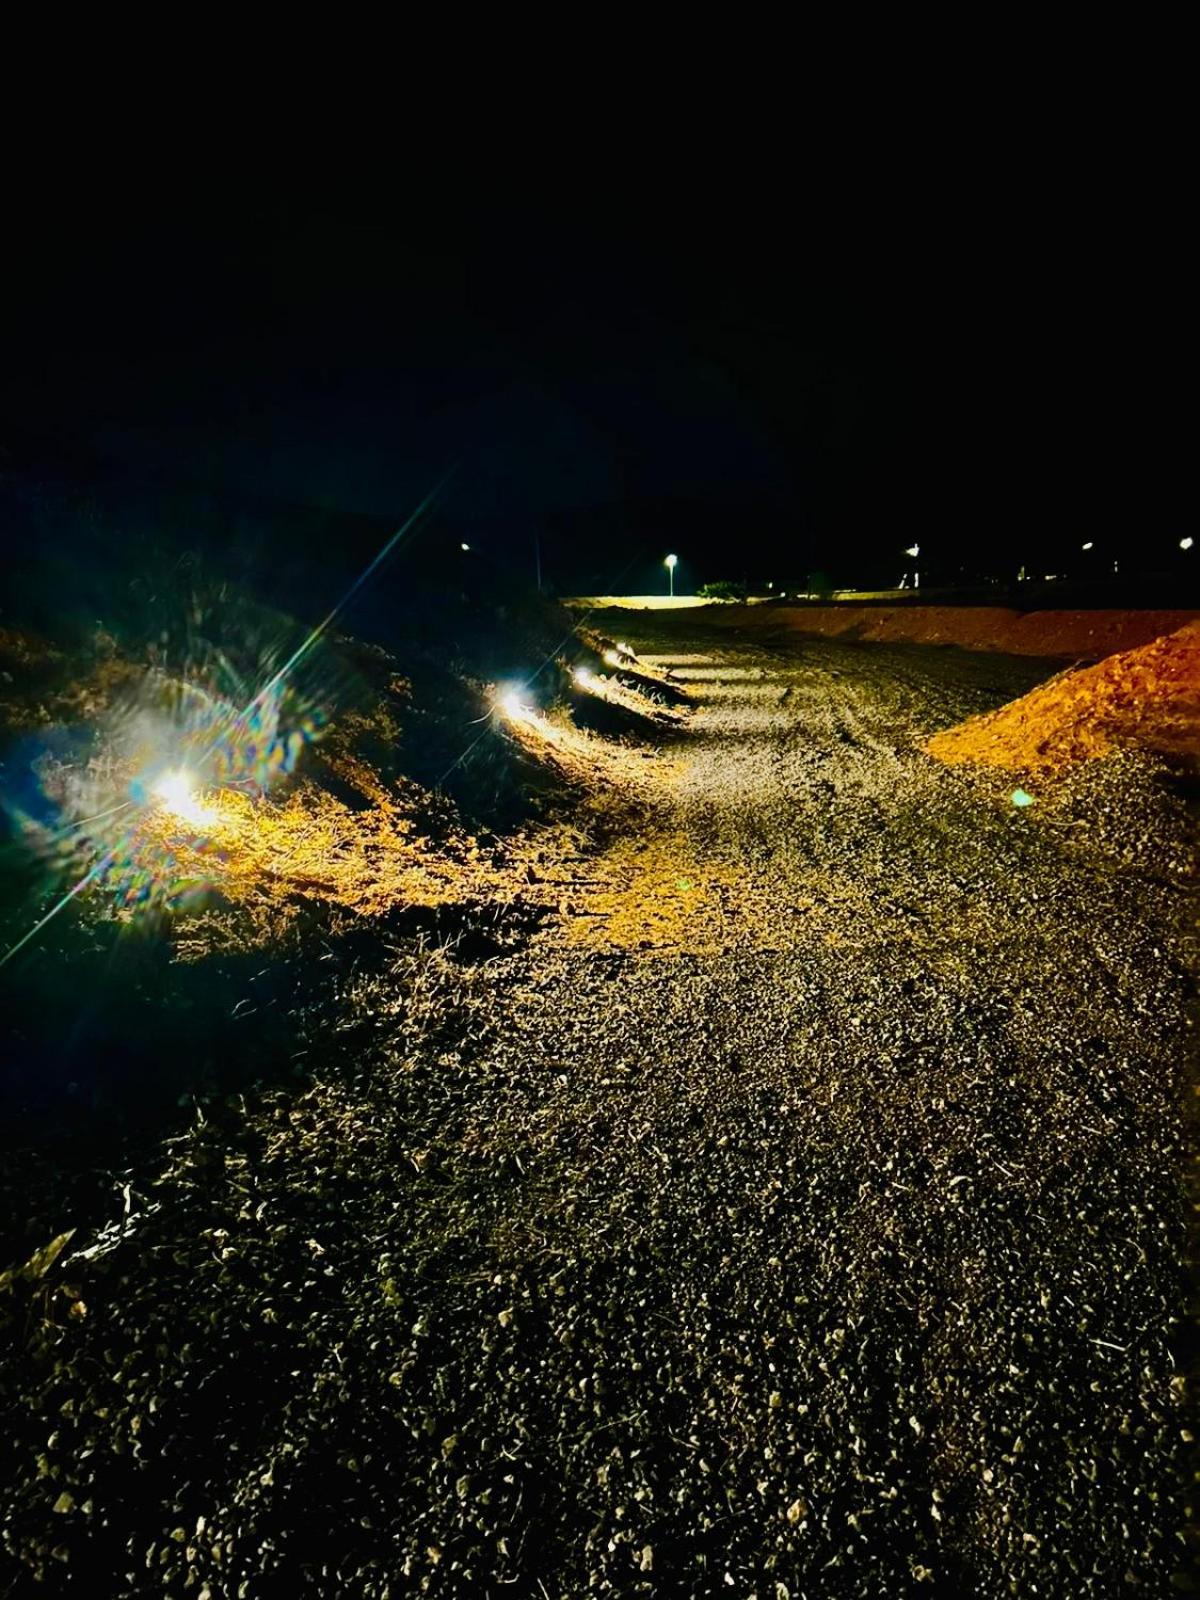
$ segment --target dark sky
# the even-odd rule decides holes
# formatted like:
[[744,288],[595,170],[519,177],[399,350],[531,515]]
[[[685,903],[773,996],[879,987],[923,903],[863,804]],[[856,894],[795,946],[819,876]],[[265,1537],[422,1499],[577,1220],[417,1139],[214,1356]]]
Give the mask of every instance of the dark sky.
[[947,569],[1049,562],[1084,540],[1175,544],[1192,514],[1182,212],[1168,184],[1104,158],[1007,164],[1003,150],[940,172],[874,157],[842,166],[826,152],[714,161],[667,150],[660,160],[614,174],[603,163],[523,182],[518,171],[385,165],[365,179],[331,170],[192,164],[184,170],[79,169],[30,185],[13,206],[0,440],[66,443],[133,470],[397,519],[455,461],[460,466],[444,510],[501,554],[540,530],[563,585],[612,569],[650,570],[670,544],[703,576],[888,572],[915,538]]

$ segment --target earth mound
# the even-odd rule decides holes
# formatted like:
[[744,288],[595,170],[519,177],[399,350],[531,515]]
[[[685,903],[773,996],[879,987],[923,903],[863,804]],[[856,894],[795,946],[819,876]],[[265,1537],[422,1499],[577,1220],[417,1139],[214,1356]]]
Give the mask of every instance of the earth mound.
[[928,753],[948,764],[971,763],[1017,771],[1053,773],[1120,749],[1136,749],[1191,763],[1200,755],[1200,623],[1193,622],[1144,646],[1112,655],[1091,667],[1067,670],[1010,704],[940,732],[924,745]]

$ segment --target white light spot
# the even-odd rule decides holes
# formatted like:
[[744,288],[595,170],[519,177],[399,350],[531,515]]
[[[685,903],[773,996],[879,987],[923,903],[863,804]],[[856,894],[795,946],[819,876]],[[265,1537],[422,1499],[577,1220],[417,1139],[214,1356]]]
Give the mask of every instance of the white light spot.
[[197,826],[204,826],[214,821],[215,813],[198,800],[195,793],[195,781],[193,775],[181,768],[164,775],[154,787],[153,794],[167,812]]

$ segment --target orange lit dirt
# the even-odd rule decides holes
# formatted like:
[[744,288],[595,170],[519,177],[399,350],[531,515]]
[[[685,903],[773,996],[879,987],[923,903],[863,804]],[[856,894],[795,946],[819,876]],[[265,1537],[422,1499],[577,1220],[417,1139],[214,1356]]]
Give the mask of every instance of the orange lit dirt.
[[839,605],[822,606],[711,606],[702,613],[703,624],[746,633],[748,641],[800,635],[872,642],[956,645],[967,649],[1036,656],[1093,660],[1111,653],[1140,646],[1199,619],[1195,610],[1132,611],[1106,609],[1022,612],[999,606]]
[[1068,671],[1013,702],[937,734],[925,745],[928,752],[947,764],[973,763],[1013,770],[1052,772],[1124,748],[1133,748],[1177,758],[1200,758],[1200,623],[1193,623],[1144,647],[1112,655],[1091,668]]

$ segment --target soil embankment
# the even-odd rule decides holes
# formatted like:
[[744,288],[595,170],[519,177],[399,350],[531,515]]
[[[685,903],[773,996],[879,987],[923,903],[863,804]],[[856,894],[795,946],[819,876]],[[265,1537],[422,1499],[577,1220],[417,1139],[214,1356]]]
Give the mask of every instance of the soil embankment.
[[1005,607],[831,605],[827,606],[712,606],[705,607],[703,623],[762,638],[772,635],[796,635],[887,643],[954,645],[973,650],[1000,651],[1008,654],[1093,660],[1115,652],[1137,648],[1200,619],[1195,610],[1051,610],[1024,612]]
[[1134,749],[1189,763],[1200,757],[1200,624],[1195,623],[1142,647],[1113,654],[1092,667],[1065,672],[1009,704],[939,733],[925,746],[929,753],[950,764],[973,763],[1013,770],[1053,772],[1123,749]]

